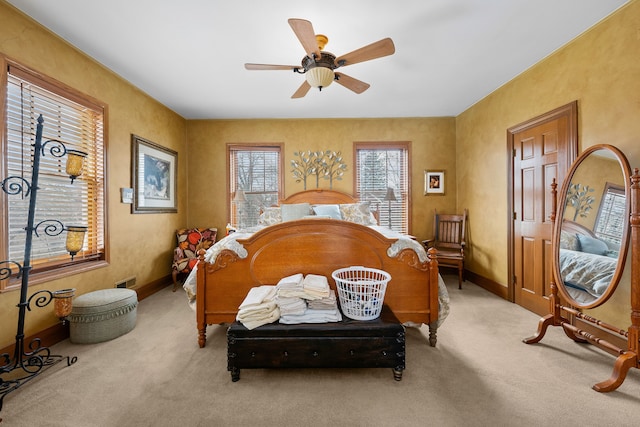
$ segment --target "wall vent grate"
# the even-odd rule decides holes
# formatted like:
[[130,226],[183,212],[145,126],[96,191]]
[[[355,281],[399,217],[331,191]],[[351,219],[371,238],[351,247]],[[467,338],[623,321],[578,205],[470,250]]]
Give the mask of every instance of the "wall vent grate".
[[136,277],[134,276],[122,280],[115,283],[115,287],[118,288],[131,288],[135,286],[136,281]]

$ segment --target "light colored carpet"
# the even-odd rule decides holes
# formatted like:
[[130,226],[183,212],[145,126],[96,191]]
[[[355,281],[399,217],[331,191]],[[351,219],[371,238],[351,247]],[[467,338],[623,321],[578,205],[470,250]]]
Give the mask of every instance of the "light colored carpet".
[[283,426],[593,426],[598,425],[637,426],[640,418],[640,371],[633,369],[619,389],[606,395],[593,391],[590,385],[609,378],[615,358],[591,346],[577,344],[569,340],[559,328],[551,328],[540,344],[526,346],[521,340],[535,333],[539,317],[468,282],[458,291],[456,276],[445,276],[451,299],[451,314],[439,330],[437,348],[428,346],[428,327],[407,329],[406,368],[402,381],[394,381],[391,369],[344,369],[242,370],[241,381],[233,383],[226,369],[226,327],[209,326],[207,347],[198,349],[194,315],[181,291],[173,293],[170,287],[142,301],[138,309],[138,324],[132,332],[109,342],[89,345],[73,345],[67,340],[53,347],[53,353],[78,356],[78,362],[69,367],[54,368],[4,399],[1,426]]

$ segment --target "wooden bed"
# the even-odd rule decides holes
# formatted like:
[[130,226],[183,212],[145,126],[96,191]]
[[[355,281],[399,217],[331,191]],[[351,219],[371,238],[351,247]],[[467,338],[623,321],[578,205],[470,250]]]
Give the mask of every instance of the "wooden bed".
[[[199,347],[205,347],[207,325],[235,322],[238,308],[252,287],[263,285],[274,285],[282,278],[296,273],[325,275],[329,280],[331,287],[336,288],[330,274],[336,269],[352,266],[362,266],[386,270],[392,278],[388,285],[384,301],[402,323],[429,324],[431,346],[435,346],[438,321],[438,296],[439,276],[435,249],[421,261],[416,251],[406,247],[389,257],[388,251],[397,240],[387,238],[371,227],[341,220],[322,218],[315,218],[284,222],[269,226],[237,241],[246,251],[246,256],[242,257],[232,250],[222,249],[211,263],[205,261],[204,251],[200,253],[196,275],[197,279],[196,313]],[[308,190],[293,195],[282,201],[281,205],[307,202],[311,204],[344,204],[358,202],[348,194],[329,190]]]

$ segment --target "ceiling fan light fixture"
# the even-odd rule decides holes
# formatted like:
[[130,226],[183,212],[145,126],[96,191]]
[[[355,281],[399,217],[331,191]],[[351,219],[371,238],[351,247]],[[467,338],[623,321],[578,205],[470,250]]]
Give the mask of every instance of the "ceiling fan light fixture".
[[311,87],[316,87],[320,89],[324,88],[330,85],[333,81],[335,77],[333,70],[329,68],[320,66],[319,67],[315,67],[308,70],[305,75],[307,81]]

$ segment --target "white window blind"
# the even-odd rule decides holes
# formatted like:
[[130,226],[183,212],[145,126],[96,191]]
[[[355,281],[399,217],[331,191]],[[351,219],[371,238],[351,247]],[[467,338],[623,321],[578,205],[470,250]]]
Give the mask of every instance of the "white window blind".
[[[389,227],[394,230],[407,234],[409,233],[409,152],[408,143],[384,144],[356,143],[356,192],[360,201],[369,201],[373,209],[378,209],[380,225]],[[396,200],[384,200],[390,187]]]
[[595,224],[594,231],[597,236],[601,239],[611,243],[617,247],[621,244],[626,217],[626,204],[625,188],[611,183],[607,183],[604,190]]
[[230,185],[229,194],[231,202],[229,208],[231,223],[238,228],[243,228],[257,225],[259,216],[263,208],[277,204],[281,194],[281,146],[228,145],[230,169],[229,181]]
[[[34,272],[104,258],[105,252],[104,108],[84,99],[79,96],[42,79],[19,67],[9,65],[6,92],[7,105],[5,122],[6,128],[6,175],[19,177],[31,182],[33,153],[37,121],[41,114],[44,120],[43,137],[44,148],[41,158],[35,217],[35,224],[39,224],[33,239],[31,256]],[[7,195],[6,221],[8,233],[3,242],[8,259],[22,263],[24,257],[25,229],[29,205],[29,196],[23,195]],[[45,226],[55,219],[66,226],[80,225],[88,227],[83,249],[72,261],[65,248],[66,232],[51,237],[45,233]],[[67,149],[79,150],[88,153],[81,176],[72,183],[65,170],[67,156],[55,157],[50,150],[57,145],[53,140],[61,141]]]

